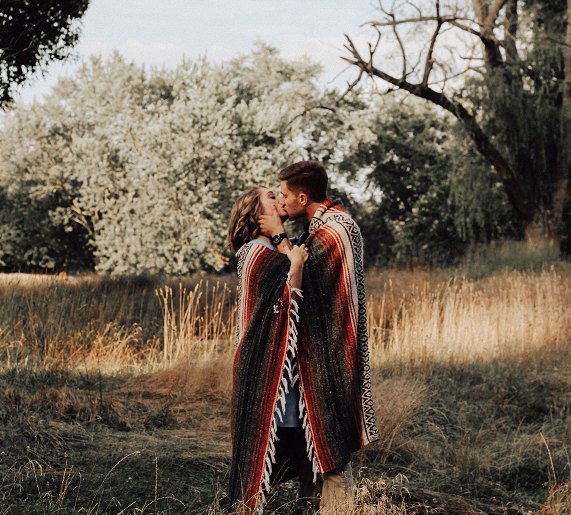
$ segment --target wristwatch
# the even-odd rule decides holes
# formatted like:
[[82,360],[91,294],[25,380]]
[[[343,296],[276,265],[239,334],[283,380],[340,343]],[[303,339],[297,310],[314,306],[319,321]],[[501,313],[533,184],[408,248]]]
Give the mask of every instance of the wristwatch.
[[272,236],[271,241],[273,245],[277,247],[282,241],[282,240],[287,239],[287,234],[285,233],[282,233]]

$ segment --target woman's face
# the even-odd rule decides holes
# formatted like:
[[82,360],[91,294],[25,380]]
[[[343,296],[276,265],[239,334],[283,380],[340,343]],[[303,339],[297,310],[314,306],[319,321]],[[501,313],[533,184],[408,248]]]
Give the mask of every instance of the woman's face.
[[267,188],[260,187],[260,201],[262,205],[262,215],[271,215],[273,212],[273,206],[276,206],[278,214],[282,220],[287,217],[287,213],[284,209],[281,201],[277,197],[275,193]]

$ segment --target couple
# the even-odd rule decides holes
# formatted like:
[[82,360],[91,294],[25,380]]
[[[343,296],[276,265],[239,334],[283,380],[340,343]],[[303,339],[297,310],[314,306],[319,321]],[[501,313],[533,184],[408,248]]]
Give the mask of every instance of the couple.
[[[234,501],[241,501],[246,512],[258,509],[272,487],[299,475],[301,495],[311,509],[326,513],[347,513],[351,505],[352,478],[350,453],[378,439],[371,388],[361,237],[358,227],[337,201],[327,198],[327,173],[318,162],[298,162],[279,172],[281,198],[265,187],[255,187],[236,201],[232,211],[228,235],[229,246],[237,252],[239,286],[236,346],[233,364],[233,387],[231,420],[232,462],[229,480],[229,497]],[[301,218],[308,222],[300,238],[287,238],[281,221]]]

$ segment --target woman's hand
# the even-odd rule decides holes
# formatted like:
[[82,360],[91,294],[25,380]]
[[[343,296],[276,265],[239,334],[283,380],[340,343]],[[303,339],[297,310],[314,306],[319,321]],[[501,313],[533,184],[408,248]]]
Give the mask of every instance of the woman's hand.
[[290,249],[286,249],[286,254],[290,260],[292,270],[297,268],[302,269],[304,265],[308,258],[308,250],[304,243],[300,246],[294,246]]
[[260,215],[258,219],[258,223],[262,234],[270,238],[275,235],[285,232],[284,230],[282,221],[279,215],[277,207],[274,204],[272,207],[272,213],[264,215],[265,214]]

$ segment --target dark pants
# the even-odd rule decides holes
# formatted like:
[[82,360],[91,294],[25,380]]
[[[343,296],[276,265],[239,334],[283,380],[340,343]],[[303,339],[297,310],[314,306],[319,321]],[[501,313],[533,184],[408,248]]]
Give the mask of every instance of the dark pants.
[[314,484],[311,463],[307,456],[305,436],[303,428],[286,428],[278,427],[277,435],[279,439],[276,443],[276,462],[273,467],[270,483],[272,487],[299,476],[301,496],[312,510],[322,509],[318,512],[324,515],[336,515],[350,512],[353,507],[352,497],[353,481],[351,462],[324,474],[317,474],[317,479]]
[[299,476],[301,497],[316,508],[319,506],[319,499],[322,487],[322,479],[320,474],[318,474],[316,483],[313,482],[313,475],[312,466],[307,455],[304,431],[301,427],[295,428],[278,427],[277,434],[279,440],[275,442],[276,452],[276,462],[273,466],[270,482],[272,487]]

